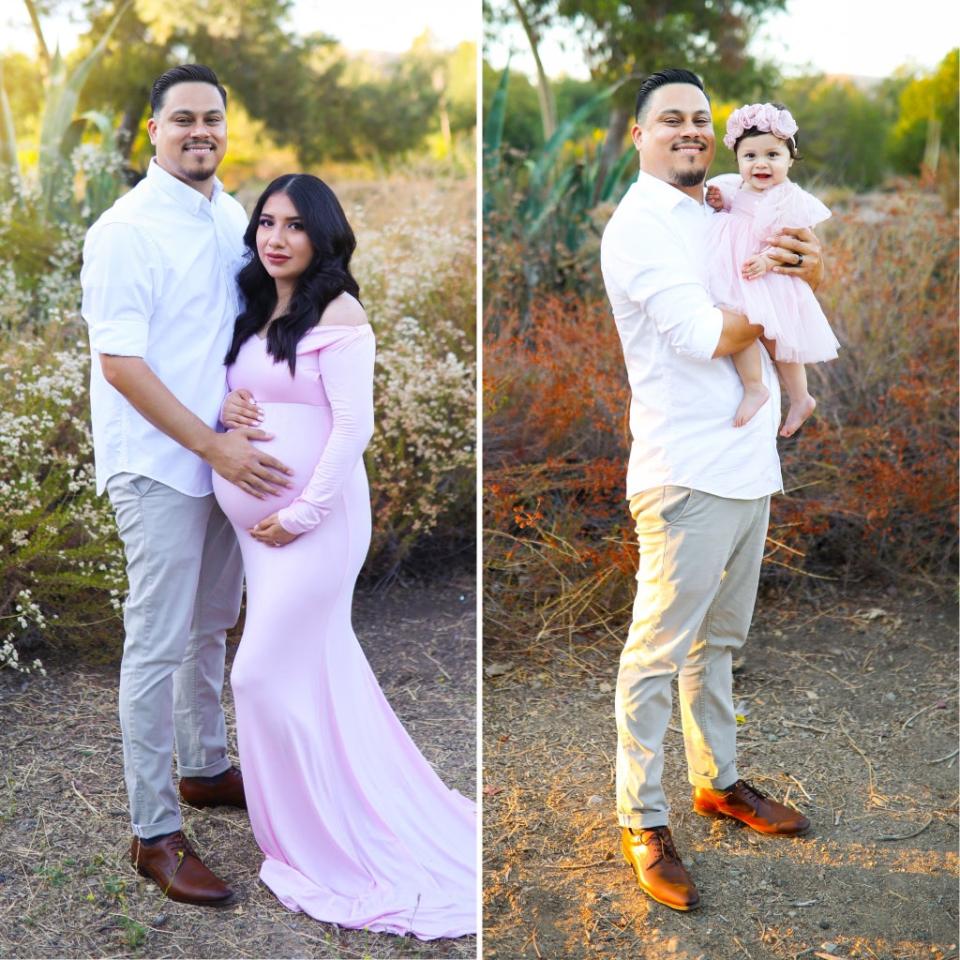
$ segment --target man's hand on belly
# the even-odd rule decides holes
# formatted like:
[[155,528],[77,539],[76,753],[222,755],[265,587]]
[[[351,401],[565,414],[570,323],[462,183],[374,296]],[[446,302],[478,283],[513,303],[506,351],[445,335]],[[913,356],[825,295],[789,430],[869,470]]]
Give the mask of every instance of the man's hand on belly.
[[271,440],[273,436],[257,428],[241,428],[225,434],[215,432],[182,404],[159,379],[142,357],[100,354],[101,367],[108,383],[121,393],[144,418],[184,447],[201,457],[221,476],[247,493],[262,499],[267,495],[274,495],[292,484],[285,477],[294,473],[289,467],[253,446],[249,440]]
[[250,440],[272,440],[273,435],[257,428],[239,428],[224,434],[214,434],[204,448],[201,455],[217,474],[237,486],[245,492],[261,499],[269,495],[276,495],[293,484],[286,478],[294,472],[283,463],[253,445]]

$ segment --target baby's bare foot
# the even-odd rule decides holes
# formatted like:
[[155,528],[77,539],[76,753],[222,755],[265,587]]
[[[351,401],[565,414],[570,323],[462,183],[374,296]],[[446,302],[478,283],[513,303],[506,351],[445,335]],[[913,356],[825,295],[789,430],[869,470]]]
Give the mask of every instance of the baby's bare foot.
[[734,427],[743,427],[769,399],[769,390],[761,383],[744,385],[744,396],[735,414]]
[[807,393],[804,397],[791,401],[786,420],[780,432],[782,437],[790,437],[797,431],[813,412],[816,406],[816,400]]

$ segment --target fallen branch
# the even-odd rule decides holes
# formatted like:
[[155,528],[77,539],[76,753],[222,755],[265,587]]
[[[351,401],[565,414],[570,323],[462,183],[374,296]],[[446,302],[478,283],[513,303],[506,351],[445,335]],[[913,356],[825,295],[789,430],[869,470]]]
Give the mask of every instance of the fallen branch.
[[924,713],[934,708],[938,705],[939,701],[922,708],[908,718],[903,724],[900,731],[902,732],[918,717]]
[[781,718],[781,722],[785,725],[818,733],[824,735],[828,735],[833,732],[822,728],[790,720],[785,718]]
[[615,865],[615,861],[611,859],[584,864],[547,864],[547,869],[574,870],[587,869],[602,866],[608,866]]
[[876,781],[872,762],[849,734],[841,723],[840,728],[844,735],[850,743],[853,748],[861,757],[864,761],[867,767],[868,777],[868,790],[871,801],[873,801],[877,795],[876,788]]
[[99,817],[100,813],[80,792],[73,781],[71,781],[71,787],[76,795],[95,815]]
[[931,815],[922,826],[908,833],[900,835],[881,835],[875,838],[877,841],[895,841],[909,839],[917,836],[929,827],[933,821],[933,816]]

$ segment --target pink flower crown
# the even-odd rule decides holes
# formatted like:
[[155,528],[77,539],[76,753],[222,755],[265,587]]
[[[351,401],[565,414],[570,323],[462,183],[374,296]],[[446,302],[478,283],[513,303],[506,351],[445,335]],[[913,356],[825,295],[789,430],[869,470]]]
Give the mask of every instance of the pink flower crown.
[[722,142],[732,150],[736,142],[746,130],[754,128],[764,132],[768,132],[784,140],[791,139],[798,130],[798,125],[788,110],[779,108],[770,103],[745,105],[733,111],[727,122],[727,130]]

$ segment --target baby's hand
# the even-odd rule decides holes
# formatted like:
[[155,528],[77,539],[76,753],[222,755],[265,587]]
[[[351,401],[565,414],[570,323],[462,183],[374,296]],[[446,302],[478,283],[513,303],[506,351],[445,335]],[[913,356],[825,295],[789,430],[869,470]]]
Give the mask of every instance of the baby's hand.
[[745,261],[741,269],[742,277],[746,280],[754,280],[762,276],[770,269],[772,263],[764,254],[758,254]]
[[716,211],[723,211],[723,200],[721,191],[717,186],[713,185],[707,187],[705,199],[707,204]]
[[252,393],[245,389],[238,389],[229,393],[225,399],[221,409],[221,421],[227,429],[234,429],[244,427],[259,427],[263,419],[262,412],[255,402]]

